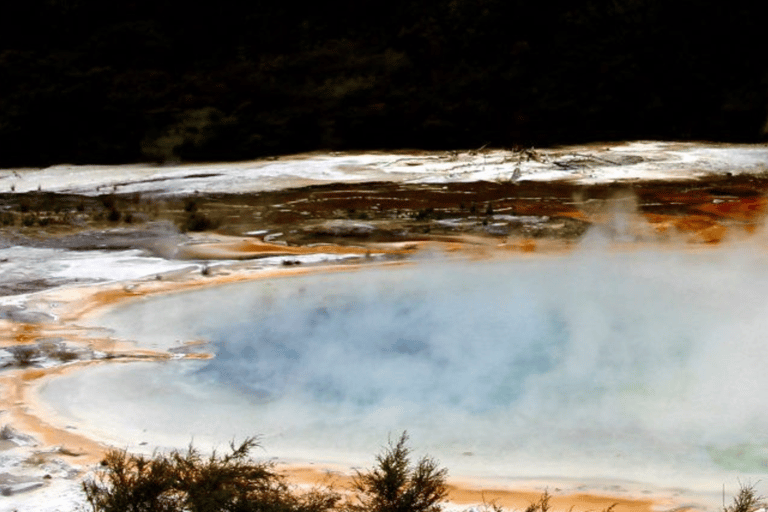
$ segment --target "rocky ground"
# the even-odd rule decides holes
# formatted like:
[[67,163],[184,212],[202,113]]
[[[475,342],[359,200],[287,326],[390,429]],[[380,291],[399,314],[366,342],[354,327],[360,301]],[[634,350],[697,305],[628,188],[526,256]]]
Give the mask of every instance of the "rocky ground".
[[[149,293],[252,277],[266,272],[331,265],[401,260],[426,249],[477,256],[569,250],[596,229],[618,244],[663,244],[705,247],[760,234],[767,204],[768,170],[758,159],[766,149],[752,147],[747,165],[735,157],[733,168],[709,154],[717,165],[690,164],[691,158],[680,158],[664,169],[675,176],[647,172],[649,162],[665,162],[654,150],[605,153],[588,147],[561,151],[387,156],[384,164],[366,163],[362,180],[358,166],[350,179],[350,162],[340,164],[348,174],[319,179],[310,175],[270,175],[271,186],[238,188],[239,180],[223,186],[226,169],[184,171],[177,178],[197,188],[148,190],[141,187],[171,180],[159,166],[156,178],[146,169],[134,180],[129,172],[114,184],[110,172],[93,176],[76,187],[31,185],[46,176],[41,170],[3,171],[9,190],[0,196],[0,395],[0,492],[21,510],[70,510],[79,493],[73,483],[94,460],[85,440],[51,431],[25,407],[25,384],[58,370],[77,367],[108,357],[170,357],[132,352],[70,322],[94,306],[135,294],[137,287]],[[437,163],[445,167],[420,176],[414,169]],[[386,162],[400,166],[400,174],[384,170]],[[707,162],[706,146],[683,149],[704,152],[699,161]],[[633,166],[643,166],[639,175],[626,171]],[[193,349],[177,357],[196,356]],[[600,180],[600,172],[614,177]],[[616,179],[616,169],[626,173]],[[559,173],[544,179],[545,172]]]

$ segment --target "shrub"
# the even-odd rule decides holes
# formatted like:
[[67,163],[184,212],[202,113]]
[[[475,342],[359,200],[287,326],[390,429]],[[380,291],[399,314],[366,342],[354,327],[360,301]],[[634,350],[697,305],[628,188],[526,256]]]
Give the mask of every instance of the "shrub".
[[87,501],[95,512],[324,512],[334,508],[339,498],[335,493],[317,490],[298,495],[276,474],[268,463],[254,462],[248,455],[256,443],[252,437],[237,446],[231,444],[231,452],[221,456],[215,453],[205,458],[191,445],[186,452],[173,451],[169,456],[157,455],[147,458],[116,450],[110,451],[102,463],[103,468],[96,477],[82,483]]
[[64,363],[73,361],[79,359],[78,353],[65,347],[56,347],[48,352],[48,356],[52,358],[56,359]]
[[[300,494],[286,484],[269,463],[255,462],[248,455],[257,444],[254,438],[248,438],[238,446],[231,444],[229,453],[219,457],[215,452],[207,458],[191,446],[184,452],[173,451],[168,455],[154,455],[150,458],[129,454],[123,450],[112,450],[108,452],[96,477],[83,482],[82,487],[93,512],[333,512],[440,512],[442,500],[447,496],[446,471],[431,458],[423,457],[415,465],[411,464],[407,435],[405,431],[395,443],[390,442],[386,449],[376,457],[377,465],[368,472],[357,472],[353,486],[354,496],[339,507],[340,497],[336,492],[316,489]],[[753,485],[742,485],[730,506],[723,505],[723,512],[755,512],[766,507],[765,499],[758,495]],[[527,506],[523,512],[551,512],[550,494],[545,490],[538,500]],[[477,509],[481,512],[506,512],[500,505],[485,502]],[[7,425],[0,429],[0,439],[15,439],[20,435]],[[615,503],[601,512],[615,512]]]
[[218,223],[203,213],[199,212],[193,212],[188,215],[181,227],[182,231],[206,231],[218,227]]
[[739,492],[733,499],[733,503],[731,505],[723,507],[723,512],[753,512],[759,509],[766,508],[766,503],[764,498],[758,495],[753,485],[749,485],[741,484]]
[[165,512],[177,510],[177,497],[168,491],[173,488],[169,461],[158,456],[148,460],[141,456],[133,456],[124,451],[111,450],[102,462],[104,469],[95,480],[87,480],[82,484],[87,500],[94,512],[148,512],[152,511]]
[[39,352],[37,348],[33,346],[19,346],[17,347],[12,347],[8,349],[12,354],[16,365],[20,367],[25,367],[31,365],[34,360],[40,356]]
[[411,451],[407,446],[408,434],[405,431],[395,443],[390,442],[388,448],[376,458],[378,466],[366,473],[357,472],[354,482],[354,490],[358,492],[357,502],[348,504],[347,508],[349,512],[437,512],[441,510],[441,502],[447,495],[447,488],[446,484],[447,470],[439,468],[437,463],[433,458],[423,457],[413,466],[410,460]]
[[107,220],[111,222],[117,222],[121,219],[122,215],[120,211],[115,208],[111,208],[107,216]]

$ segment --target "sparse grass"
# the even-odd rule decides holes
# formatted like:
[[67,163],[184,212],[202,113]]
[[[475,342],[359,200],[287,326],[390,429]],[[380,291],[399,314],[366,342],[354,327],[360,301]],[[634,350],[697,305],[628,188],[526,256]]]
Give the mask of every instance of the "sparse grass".
[[525,510],[525,512],[548,512],[550,509],[550,501],[551,497],[548,491],[546,489],[545,491],[536,502],[531,503]]
[[139,194],[121,195],[113,193],[102,195],[95,198],[47,192],[27,192],[26,194],[0,196],[0,227],[49,228],[69,232],[74,228],[101,228],[105,222],[112,224],[120,223],[133,224],[144,222],[151,215],[139,215],[137,209],[145,208],[150,210],[155,209],[154,217],[157,217],[157,207],[153,205],[153,201],[144,202]]
[[421,209],[411,215],[415,220],[420,221],[426,220],[431,218],[435,215],[435,210],[432,206],[427,208]]
[[504,508],[494,502],[487,502],[483,501],[483,502],[480,506],[474,508],[479,512],[504,512]]

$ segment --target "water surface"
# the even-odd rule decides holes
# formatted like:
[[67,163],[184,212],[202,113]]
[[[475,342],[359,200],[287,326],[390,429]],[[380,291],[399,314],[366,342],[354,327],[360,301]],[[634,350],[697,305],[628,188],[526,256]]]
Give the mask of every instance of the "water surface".
[[217,356],[211,360],[107,365],[54,380],[42,393],[51,405],[85,431],[128,447],[147,441],[149,446],[224,445],[231,439],[259,433],[267,455],[288,459],[330,461],[369,465],[386,438],[407,429],[419,453],[431,453],[456,475],[528,478],[628,480],[719,492],[722,483],[765,477],[768,460],[768,411],[765,405],[768,316],[768,264],[753,251],[723,250],[698,253],[640,252],[608,255],[585,250],[569,256],[494,262],[454,263],[424,262],[408,267],[274,279],[154,298],[120,308],[98,320],[120,336],[148,346],[168,348],[190,339],[206,339]]

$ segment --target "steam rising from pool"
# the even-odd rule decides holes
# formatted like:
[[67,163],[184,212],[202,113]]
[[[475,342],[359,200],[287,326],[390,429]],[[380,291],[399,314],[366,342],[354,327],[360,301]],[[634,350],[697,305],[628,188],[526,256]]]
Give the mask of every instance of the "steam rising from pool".
[[407,267],[284,278],[157,298],[120,309],[99,320],[120,335],[157,347],[199,337],[210,341],[217,357],[207,361],[105,366],[55,380],[43,393],[59,411],[98,435],[125,443],[154,442],[184,447],[188,442],[220,444],[251,434],[260,434],[269,455],[367,464],[389,434],[409,430],[415,446],[438,457],[454,474],[533,477],[630,479],[719,490],[724,479],[765,474],[768,461],[768,410],[766,404],[768,345],[768,266],[762,253],[724,250],[699,253],[641,252],[608,255],[587,251],[568,256],[495,262],[421,263]]

